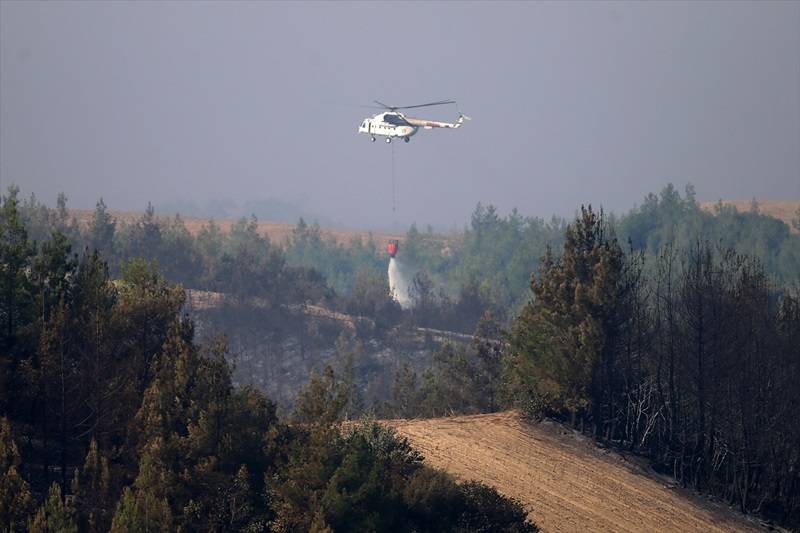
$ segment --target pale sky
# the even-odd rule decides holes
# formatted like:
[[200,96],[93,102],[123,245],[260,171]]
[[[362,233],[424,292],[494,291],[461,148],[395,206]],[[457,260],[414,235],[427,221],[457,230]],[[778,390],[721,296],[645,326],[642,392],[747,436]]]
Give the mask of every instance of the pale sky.
[[[111,208],[134,209],[183,201],[282,199],[345,225],[378,228],[415,221],[444,227],[463,226],[478,201],[536,216],[569,215],[583,202],[623,212],[669,182],[695,185],[699,200],[800,198],[800,2],[429,3],[127,2],[14,2],[0,1],[0,187],[13,182],[52,205],[59,190],[66,193],[73,207],[92,207],[101,195]],[[474,119],[459,130],[420,131],[409,144],[394,143],[399,212],[391,213],[391,147],[355,132],[369,110],[358,107],[375,99],[402,106],[446,98],[456,99],[459,105],[430,109],[434,118],[455,120],[459,109]]]

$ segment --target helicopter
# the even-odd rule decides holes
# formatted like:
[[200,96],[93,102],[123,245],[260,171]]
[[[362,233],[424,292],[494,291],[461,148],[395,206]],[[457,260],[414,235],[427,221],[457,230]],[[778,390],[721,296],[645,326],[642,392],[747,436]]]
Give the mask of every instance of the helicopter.
[[376,142],[376,136],[386,137],[385,142],[390,144],[393,138],[401,138],[407,143],[410,139],[419,129],[448,128],[457,129],[467,120],[472,120],[460,112],[458,120],[454,123],[408,117],[398,110],[417,108],[449,104],[455,104],[453,100],[445,100],[423,104],[407,106],[390,106],[375,99],[374,103],[378,104],[379,108],[387,110],[366,119],[359,125],[358,133],[370,134],[372,142]]

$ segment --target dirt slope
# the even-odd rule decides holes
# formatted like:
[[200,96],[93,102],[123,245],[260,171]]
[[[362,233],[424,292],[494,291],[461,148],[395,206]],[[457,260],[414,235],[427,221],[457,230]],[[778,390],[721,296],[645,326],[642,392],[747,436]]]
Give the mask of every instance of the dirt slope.
[[423,420],[386,421],[422,452],[429,464],[447,470],[458,478],[479,480],[522,502],[542,531],[551,532],[624,531],[628,532],[679,531],[717,532],[762,530],[757,522],[752,522],[722,506],[694,496],[687,491],[669,486],[669,480],[648,472],[646,468],[618,454],[599,449],[584,438],[553,423],[527,424],[514,412]]

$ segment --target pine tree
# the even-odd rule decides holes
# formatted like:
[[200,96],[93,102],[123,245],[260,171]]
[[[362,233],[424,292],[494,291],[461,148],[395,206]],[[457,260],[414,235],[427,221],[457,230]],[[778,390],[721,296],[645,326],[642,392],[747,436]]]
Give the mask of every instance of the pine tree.
[[118,504],[112,521],[110,533],[126,533],[143,531],[169,533],[174,530],[170,508],[166,498],[159,499],[149,492],[135,491],[130,488],[126,487]]
[[[276,425],[275,409],[265,398],[251,389],[234,391],[231,379],[231,370],[225,359],[225,345],[215,344],[201,352],[193,343],[193,324],[187,319],[174,323],[164,344],[153,365],[153,378],[147,389],[135,422],[142,452],[134,488],[135,501],[143,505],[167,499],[173,523],[185,529],[195,530],[215,521],[223,521],[245,501],[251,502],[263,488],[264,475],[272,466],[265,451],[266,435]],[[254,511],[247,520],[263,521],[266,514],[249,503]],[[232,497],[241,503],[231,502]]]
[[217,276],[220,268],[220,263],[223,252],[224,238],[219,226],[212,218],[207,224],[203,226],[197,236],[195,242],[202,261],[203,269],[202,280],[203,286],[213,291],[219,291]]
[[450,343],[446,343],[434,353],[434,371],[433,380],[423,384],[422,392],[427,408],[441,414],[461,414],[478,412],[481,403],[480,380],[479,371],[475,364],[463,350],[458,349]]
[[135,259],[124,265],[121,282],[116,284],[118,297],[115,309],[121,327],[120,335],[130,340],[122,347],[124,358],[130,361],[135,396],[140,399],[151,380],[151,362],[163,345],[170,328],[185,302],[185,293],[181,287],[170,284],[158,271],[154,264],[141,259]]
[[479,321],[473,337],[473,347],[476,353],[477,366],[476,371],[476,382],[474,390],[482,409],[493,413],[498,407],[498,399],[502,373],[502,340],[503,334],[493,314],[487,311]]
[[0,212],[0,264],[4,265],[0,273],[0,412],[7,414],[13,405],[7,405],[8,399],[18,397],[17,387],[21,384],[17,374],[21,361],[32,352],[34,341],[29,338],[23,327],[32,322],[37,310],[32,295],[32,285],[27,272],[27,268],[35,249],[28,240],[28,236],[19,212],[18,188],[12,185],[8,190],[8,195],[3,197]]
[[87,244],[90,251],[97,251],[101,253],[106,257],[113,257],[114,251],[114,240],[116,228],[116,222],[108,211],[106,206],[102,198],[100,198],[93,213],[91,221],[88,228],[87,237]]
[[[49,486],[50,454],[53,450],[59,450],[59,464],[68,460],[67,447],[69,421],[62,422],[60,415],[69,411],[71,406],[79,404],[80,400],[72,395],[74,384],[72,368],[74,350],[69,333],[70,315],[69,311],[70,297],[77,262],[71,256],[71,246],[66,236],[60,230],[52,231],[49,239],[42,244],[38,254],[31,258],[27,276],[30,283],[38,312],[36,317],[31,317],[27,328],[37,340],[37,349],[23,362],[20,382],[23,386],[16,403],[20,407],[25,407],[24,418],[31,422],[37,438],[41,439],[43,444],[31,458],[33,462],[43,461],[45,467],[40,470],[43,479],[42,488]],[[61,483],[65,487],[67,482],[66,472],[62,472]],[[57,435],[59,444],[52,446]]]
[[110,280],[107,265],[96,251],[84,256],[79,264],[72,289],[72,315],[70,328],[81,356],[77,362],[77,372],[81,380],[85,415],[80,419],[78,427],[84,440],[95,439],[100,448],[106,449],[122,440],[127,423],[134,414],[134,410],[127,400],[125,383],[131,374],[130,361],[120,360],[115,356],[118,346],[117,325],[126,319],[116,314],[117,292],[114,285]]
[[57,197],[57,203],[53,220],[53,230],[63,233],[67,237],[70,242],[79,242],[81,235],[80,229],[76,217],[70,217],[67,207],[67,198],[65,193],[60,192]]
[[223,485],[214,507],[211,511],[210,522],[216,530],[242,531],[266,529],[266,521],[257,508],[259,504],[250,486],[250,474],[246,466],[242,465],[229,482]]
[[73,439],[77,436],[74,431],[76,420],[80,415],[78,408],[82,403],[81,383],[76,372],[77,367],[75,359],[76,353],[70,337],[69,322],[69,308],[63,296],[61,300],[53,310],[41,333],[39,355],[40,360],[39,385],[36,390],[40,391],[43,422],[42,427],[42,437],[45,443],[44,458],[45,465],[51,464],[49,455],[51,448],[58,453],[56,460],[59,467],[61,486],[67,486]]
[[47,498],[27,526],[30,533],[78,533],[78,528],[74,519],[74,511],[67,505],[63,502],[61,487],[58,483],[54,482],[50,487]]
[[138,257],[150,259],[157,258],[162,247],[162,227],[155,215],[155,209],[149,201],[145,212],[136,223],[134,226],[130,244],[131,248],[129,257]]
[[3,531],[23,530],[30,514],[35,508],[35,503],[28,484],[20,475],[19,470],[21,459],[17,446],[12,437],[10,422],[4,416],[0,421],[0,523]]
[[595,426],[610,422],[615,412],[614,403],[618,388],[615,360],[624,320],[620,297],[624,266],[624,255],[616,240],[610,235],[602,213],[598,216],[590,207],[583,207],[575,222],[568,227],[561,257],[556,259],[549,249],[540,264],[539,276],[531,281],[533,297],[514,324],[510,365],[517,372],[531,372],[530,376],[519,376],[511,380],[528,389],[511,393],[526,396],[525,401],[541,404],[541,398],[553,411],[571,413],[573,417],[590,415]]
[[79,512],[79,520],[82,530],[93,532],[107,531],[110,524],[112,504],[111,472],[108,459],[98,448],[96,440],[92,439],[80,476],[76,468],[72,491],[77,502],[76,506]]
[[419,416],[420,407],[419,404],[419,388],[417,375],[407,363],[404,363],[402,367],[395,373],[394,380],[390,389],[390,399],[387,406],[389,416],[401,418],[408,418]]
[[186,286],[197,286],[201,276],[203,267],[199,251],[194,237],[188,230],[179,214],[178,213],[164,224],[162,233],[163,247],[158,257],[160,266],[165,276],[173,283],[180,283]]
[[313,371],[308,384],[298,395],[294,410],[293,419],[296,423],[317,425],[323,427],[329,427],[340,420],[349,402],[348,385],[338,380],[332,367],[326,366],[321,375]]

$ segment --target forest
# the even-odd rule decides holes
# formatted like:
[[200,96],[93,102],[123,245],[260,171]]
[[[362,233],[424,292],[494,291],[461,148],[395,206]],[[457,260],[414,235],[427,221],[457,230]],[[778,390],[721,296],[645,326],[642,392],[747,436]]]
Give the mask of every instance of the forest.
[[[138,222],[127,224],[116,221],[100,198],[88,227],[81,227],[69,213],[66,196],[59,194],[55,208],[49,208],[32,195],[19,201],[20,215],[32,242],[45,242],[55,228],[66,236],[74,251],[98,250],[108,264],[112,276],[117,276],[126,261],[138,257],[156,261],[165,278],[188,289],[248,293],[255,288],[246,285],[247,269],[275,268],[280,264],[314,270],[338,296],[340,308],[346,305],[341,299],[352,296],[358,279],[362,290],[369,280],[384,281],[386,272],[385,255],[376,252],[386,244],[357,238],[345,244],[324,237],[318,224],[299,220],[288,242],[272,242],[257,233],[255,216],[239,219],[230,233],[223,233],[213,219],[196,235],[189,233],[180,215],[158,216],[149,204]],[[550,219],[524,216],[515,209],[503,217],[494,206],[478,204],[461,233],[443,238],[429,227],[421,231],[412,223],[402,244],[402,260],[412,267],[418,279],[416,297],[441,308],[425,319],[469,334],[486,308],[506,320],[516,315],[527,301],[529,282],[548,246],[556,250],[562,246],[568,220],[555,216]],[[800,212],[794,217],[795,234],[781,221],[761,213],[755,199],[749,211],[741,212],[720,202],[711,213],[702,209],[696,201],[694,188],[687,184],[683,197],[671,183],[658,194],[648,194],[640,205],[623,214],[604,217],[623,247],[646,253],[646,268],[652,267],[665,244],[681,250],[698,238],[758,258],[773,281],[788,287],[800,281]],[[473,307],[472,319],[459,324],[443,318],[442,312],[459,303],[464,307]],[[18,197],[20,191],[13,185],[8,193]]]
[[563,421],[595,439],[598,444],[647,456],[655,469],[675,478],[681,485],[717,497],[746,513],[751,511],[797,528],[800,508],[800,352],[800,294],[797,283],[785,286],[769,273],[763,260],[710,240],[670,240],[656,253],[619,244],[610,220],[586,206],[566,228],[561,250],[547,248],[530,283],[531,296],[518,314],[503,324],[486,315],[479,323],[472,346],[462,350],[448,345],[436,352],[432,366],[421,374],[407,368],[396,376],[389,415],[428,417],[452,413],[476,413],[516,407],[535,420],[548,417]]
[[[108,265],[96,248],[74,253],[68,237],[57,228],[41,243],[30,241],[14,193],[4,197],[1,214],[0,357],[0,524],[5,531],[491,531],[537,531],[518,503],[477,482],[458,483],[445,473],[423,466],[421,456],[390,430],[368,420],[341,425],[354,398],[348,381],[337,380],[330,369],[312,377],[289,416],[278,417],[275,404],[254,387],[234,386],[224,338],[198,344],[193,320],[183,312],[187,292],[142,258],[124,261],[118,276],[111,278]],[[285,267],[277,251],[258,260],[259,276],[251,279],[237,269],[253,265],[220,262],[235,291],[255,283],[260,293],[290,300],[296,295],[287,288],[306,285],[307,271]]]
[[0,521],[8,530],[269,530],[534,531],[519,504],[478,483],[457,483],[443,472],[428,469],[406,442],[370,420],[388,417],[424,417],[518,409],[533,421],[547,416],[581,430],[600,445],[636,452],[683,485],[784,524],[796,525],[800,507],[800,344],[800,236],[754,207],[746,213],[719,205],[714,213],[699,209],[690,185],[682,197],[671,184],[627,213],[616,217],[583,205],[572,220],[531,218],[478,204],[462,234],[447,239],[411,225],[402,244],[402,259],[414,268],[411,309],[401,309],[389,291],[381,242],[356,240],[346,245],[326,240],[319,226],[300,220],[287,243],[271,242],[257,232],[254,218],[241,220],[226,234],[212,220],[196,236],[188,232],[179,215],[161,218],[150,205],[135,224],[118,224],[100,199],[88,227],[71,218],[63,194],[53,209],[11,187],[2,200],[0,219],[0,336]]

